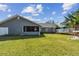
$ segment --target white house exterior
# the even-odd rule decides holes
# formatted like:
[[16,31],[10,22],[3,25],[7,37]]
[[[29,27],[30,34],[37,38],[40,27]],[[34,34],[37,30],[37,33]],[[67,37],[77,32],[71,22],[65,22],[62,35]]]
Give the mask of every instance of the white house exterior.
[[56,25],[52,24],[43,23],[39,24],[36,23],[27,19],[22,16],[18,15],[16,15],[11,17],[10,17],[4,21],[0,23],[0,27],[7,27],[8,29],[8,35],[40,35],[41,32],[49,32],[47,33],[52,32],[50,33],[56,32]]
[[41,23],[39,24],[43,27],[41,27],[41,32],[42,32],[45,33],[43,32],[50,33],[56,33],[56,31],[57,25],[55,24],[45,23]]
[[25,18],[21,16],[17,15],[14,16],[7,19],[7,20],[0,23],[0,27],[8,27],[8,35],[40,35],[40,31],[41,27],[40,25]]

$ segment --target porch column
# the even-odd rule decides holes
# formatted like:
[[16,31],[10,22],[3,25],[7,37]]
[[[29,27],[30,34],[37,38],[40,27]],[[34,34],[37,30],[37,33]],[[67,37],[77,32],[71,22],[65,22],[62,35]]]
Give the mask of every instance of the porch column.
[[41,28],[41,27],[39,27],[39,34],[40,36]]

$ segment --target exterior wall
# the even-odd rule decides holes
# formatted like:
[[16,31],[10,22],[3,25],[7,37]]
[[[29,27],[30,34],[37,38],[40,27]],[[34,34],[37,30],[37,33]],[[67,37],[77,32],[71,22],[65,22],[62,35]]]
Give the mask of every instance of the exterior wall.
[[47,32],[51,33],[52,32],[56,32],[56,29],[54,28],[43,28],[42,27],[41,32]]
[[0,36],[3,35],[8,35],[8,28],[6,27],[0,27]]
[[26,20],[27,19],[23,20],[22,18],[17,19],[19,18],[14,18],[16,19],[13,19],[9,21],[7,21],[7,22],[2,24],[1,26],[0,24],[0,27],[8,27],[8,34],[11,35],[24,35],[22,34],[26,35],[24,34],[28,35],[35,34],[36,35],[37,33],[37,35],[41,32],[30,32],[24,33],[23,30],[23,26],[39,26],[35,24]]

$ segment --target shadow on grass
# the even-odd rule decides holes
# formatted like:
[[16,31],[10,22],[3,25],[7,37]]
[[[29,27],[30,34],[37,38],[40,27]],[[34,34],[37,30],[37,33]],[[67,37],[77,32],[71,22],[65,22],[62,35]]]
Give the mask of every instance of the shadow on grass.
[[45,37],[44,34],[39,35],[41,36],[36,35],[28,36],[23,35],[25,36],[15,35],[10,35],[0,36],[0,41],[4,41],[11,40],[16,40],[27,39],[38,38]]
[[71,35],[73,34],[67,33],[55,33],[58,34],[67,35]]

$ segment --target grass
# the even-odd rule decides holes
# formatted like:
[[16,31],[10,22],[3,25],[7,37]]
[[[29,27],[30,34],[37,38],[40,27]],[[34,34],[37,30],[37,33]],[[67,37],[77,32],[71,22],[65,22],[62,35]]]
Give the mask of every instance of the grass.
[[37,36],[10,36],[0,37],[0,55],[3,56],[79,56],[79,41],[78,40],[74,40],[68,39],[71,37],[69,35],[57,34],[43,34],[45,35]]

